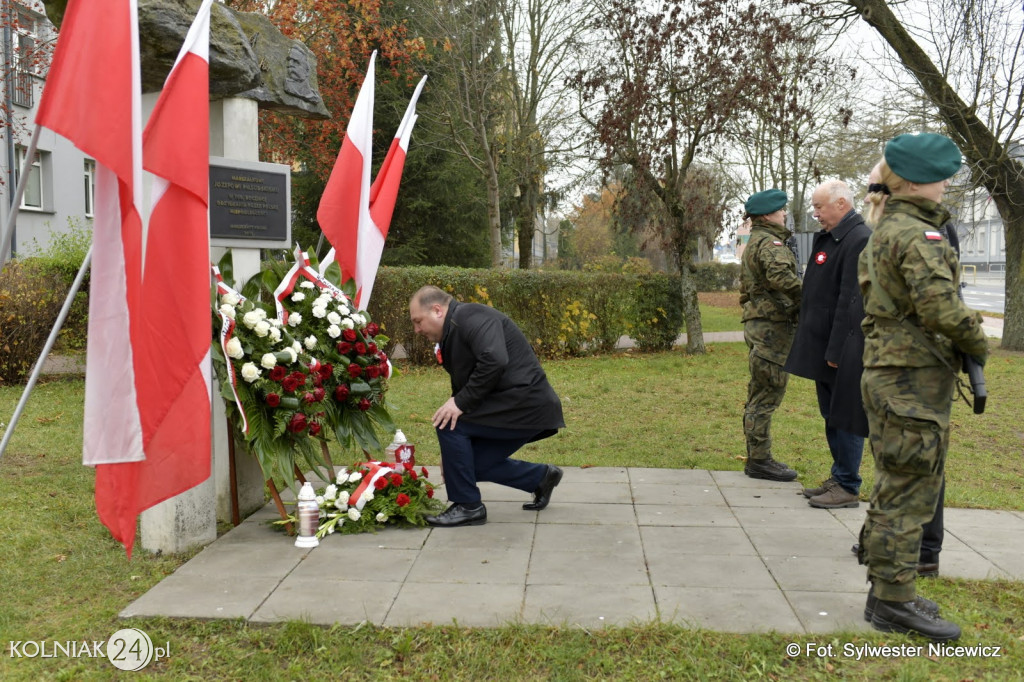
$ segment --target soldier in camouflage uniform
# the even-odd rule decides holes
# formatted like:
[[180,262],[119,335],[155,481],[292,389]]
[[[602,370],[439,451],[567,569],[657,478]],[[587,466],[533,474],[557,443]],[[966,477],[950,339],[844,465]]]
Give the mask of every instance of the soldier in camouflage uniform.
[[783,191],[772,189],[751,195],[744,206],[752,221],[749,241],[742,255],[740,301],[743,311],[744,337],[749,349],[750,378],[743,422],[747,451],[747,460],[744,471],[748,477],[779,481],[791,481],[797,477],[797,473],[771,456],[771,416],[784,398],[788,376],[783,370],[795,333],[801,295],[801,285],[797,273],[795,255],[785,243],[792,233],[784,226],[788,197]]
[[[960,627],[939,617],[936,603],[916,595],[915,583],[923,525],[933,517],[942,480],[949,436],[949,421],[955,378],[949,366],[959,367],[958,350],[984,361],[988,351],[979,313],[969,310],[957,296],[959,264],[941,229],[950,216],[939,203],[951,177],[961,167],[961,154],[952,141],[941,134],[900,135],[887,144],[884,157],[876,169],[882,183],[870,185],[868,221],[876,225],[872,239],[860,256],[858,276],[865,307],[862,391],[876,473],[868,514],[861,535],[859,556],[866,565],[872,585],[864,615],[877,630],[920,633],[937,642],[959,638]],[[943,358],[939,359],[906,325],[915,326]],[[875,271],[872,279],[869,269],[869,258]],[[901,325],[896,310],[907,320]]]

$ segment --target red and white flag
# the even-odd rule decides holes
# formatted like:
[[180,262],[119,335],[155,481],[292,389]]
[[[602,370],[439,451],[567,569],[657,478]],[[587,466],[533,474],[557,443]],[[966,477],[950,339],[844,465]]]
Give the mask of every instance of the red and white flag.
[[369,302],[395,205],[413,128],[417,119],[415,112],[416,104],[427,79],[424,75],[416,88],[383,163],[371,188],[369,200],[370,214],[375,230],[369,230],[364,239],[362,233],[358,246],[358,267],[363,279],[362,287],[356,301],[358,309],[365,309]]
[[364,235],[376,229],[372,224],[369,207],[372,143],[374,89],[374,66],[376,50],[371,56],[366,76],[356,99],[339,155],[324,190],[317,213],[318,223],[332,247],[320,264],[321,274],[336,259],[341,270],[341,283],[355,279],[357,304],[360,290],[365,283],[360,271],[358,257],[358,246]]
[[[96,161],[96,193],[86,375],[86,395],[83,440],[84,461],[86,465],[119,466],[144,459],[142,430],[137,401],[133,346],[136,330],[132,314],[138,309],[141,286],[141,98],[136,0],[69,0],[60,34],[35,121],[64,136]],[[101,488],[97,480],[96,499],[100,519],[129,551],[135,537],[135,516],[124,516],[116,491]]]

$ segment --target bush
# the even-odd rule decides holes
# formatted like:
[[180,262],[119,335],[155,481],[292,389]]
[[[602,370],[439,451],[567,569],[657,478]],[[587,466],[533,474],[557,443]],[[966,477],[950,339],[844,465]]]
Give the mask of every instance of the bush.
[[[63,285],[62,291],[66,294],[73,282],[90,247],[92,239],[92,230],[74,217],[68,219],[69,226],[67,231],[53,233],[45,246],[40,246],[36,241],[30,251],[33,268],[46,275],[59,277]],[[63,325],[58,340],[58,347],[64,350],[85,350],[87,337],[89,271],[87,272]]]
[[60,274],[32,260],[16,260],[8,263],[0,273],[0,385],[21,383],[25,381],[40,353],[58,315],[68,288]]
[[740,264],[707,262],[694,264],[691,271],[695,279],[696,289],[700,292],[731,291],[739,289]]

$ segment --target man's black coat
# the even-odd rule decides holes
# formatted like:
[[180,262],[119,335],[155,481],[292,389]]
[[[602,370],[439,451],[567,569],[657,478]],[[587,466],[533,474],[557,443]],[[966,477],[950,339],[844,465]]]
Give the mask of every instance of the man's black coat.
[[537,438],[550,436],[564,426],[561,404],[525,336],[515,323],[504,314],[486,305],[454,301],[450,304],[445,318],[440,345],[442,364],[450,375],[452,392],[456,405],[464,412],[460,420],[492,427],[543,431]]

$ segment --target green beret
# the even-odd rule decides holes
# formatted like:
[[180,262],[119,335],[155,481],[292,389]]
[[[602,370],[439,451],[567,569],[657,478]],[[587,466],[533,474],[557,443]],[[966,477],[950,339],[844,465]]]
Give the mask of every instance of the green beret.
[[785,192],[774,188],[753,194],[747,200],[744,207],[747,214],[754,216],[761,216],[770,214],[785,207],[788,202],[788,197]]
[[887,143],[884,152],[885,162],[896,175],[910,182],[924,184],[938,182],[951,177],[958,171],[961,165],[961,153],[953,141],[942,135],[931,133],[899,135]]

